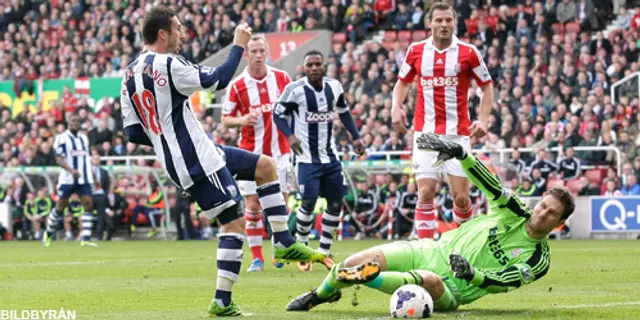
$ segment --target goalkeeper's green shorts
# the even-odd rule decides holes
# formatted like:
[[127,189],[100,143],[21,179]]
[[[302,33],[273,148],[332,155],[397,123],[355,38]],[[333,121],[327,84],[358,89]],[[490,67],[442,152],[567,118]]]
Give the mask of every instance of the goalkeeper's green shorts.
[[444,295],[449,295],[449,299],[440,299],[434,302],[434,307],[435,311],[451,311],[458,308],[461,296],[460,293],[461,280],[454,278],[449,266],[448,258],[442,251],[437,242],[430,240],[417,240],[415,241],[398,241],[380,246],[386,259],[387,265],[387,270],[392,271],[406,272],[416,270],[430,271],[440,276],[444,284],[445,290]]

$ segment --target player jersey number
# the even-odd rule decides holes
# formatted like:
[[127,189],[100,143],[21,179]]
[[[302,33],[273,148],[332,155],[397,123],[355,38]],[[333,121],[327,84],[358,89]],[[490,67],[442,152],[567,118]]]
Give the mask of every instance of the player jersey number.
[[145,89],[142,93],[141,98],[137,91],[133,96],[133,101],[136,108],[140,116],[144,126],[149,129],[155,134],[158,135],[161,133],[161,129],[158,115],[156,111],[156,105],[155,98],[150,90]]

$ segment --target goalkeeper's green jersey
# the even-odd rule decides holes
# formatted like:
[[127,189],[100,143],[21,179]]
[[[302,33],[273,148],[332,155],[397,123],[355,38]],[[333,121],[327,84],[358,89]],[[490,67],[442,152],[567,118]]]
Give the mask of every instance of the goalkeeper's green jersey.
[[471,154],[460,162],[470,181],[486,194],[492,213],[474,219],[462,225],[457,229],[444,233],[438,243],[447,258],[451,252],[459,252],[475,270],[475,275],[470,283],[460,279],[455,279],[462,296],[462,303],[469,303],[489,293],[506,292],[539,279],[547,273],[550,261],[549,250],[546,238],[538,240],[531,238],[528,234],[525,226],[533,211],[515,194],[504,188],[500,180],[487,169],[481,161],[475,159]]

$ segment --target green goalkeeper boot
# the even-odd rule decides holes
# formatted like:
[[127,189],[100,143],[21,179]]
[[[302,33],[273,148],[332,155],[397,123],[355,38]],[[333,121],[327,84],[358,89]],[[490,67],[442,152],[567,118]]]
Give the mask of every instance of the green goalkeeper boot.
[[274,247],[274,257],[277,261],[284,262],[288,262],[301,261],[305,262],[308,261],[322,263],[327,257],[327,255],[316,250],[314,250],[303,244],[298,242],[286,248],[282,248]]
[[208,311],[210,318],[217,317],[234,317],[241,316],[244,314],[240,310],[238,306],[232,301],[229,305],[225,307],[221,307],[216,303],[215,299],[210,302]]

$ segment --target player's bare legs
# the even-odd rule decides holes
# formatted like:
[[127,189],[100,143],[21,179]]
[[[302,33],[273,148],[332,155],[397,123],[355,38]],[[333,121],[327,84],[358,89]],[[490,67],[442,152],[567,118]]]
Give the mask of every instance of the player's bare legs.
[[419,239],[430,239],[434,238],[436,227],[437,210],[434,205],[435,191],[437,181],[435,177],[431,178],[421,177],[417,176],[418,194],[418,203],[416,204],[415,219],[415,225],[417,233]]
[[91,195],[82,195],[79,196],[81,204],[85,210],[81,218],[81,246],[97,246],[97,244],[91,242],[92,229],[94,217],[93,212],[93,200]]
[[257,192],[261,206],[271,227],[273,235],[272,240],[274,247],[274,258],[281,261],[304,261],[323,262],[327,255],[311,249],[295,241],[289,230],[287,225],[288,215],[286,204],[281,191],[278,178],[276,162],[270,157],[261,155],[257,163],[255,173],[255,180],[257,187]]
[[470,200],[469,194],[470,190],[470,183],[467,177],[461,177],[450,174],[448,175],[449,183],[451,190],[452,196],[454,200],[454,208],[453,206],[454,220],[459,224],[464,223],[472,219],[473,215],[473,209],[472,204]]
[[316,289],[300,296],[291,301],[287,306],[287,311],[307,311],[319,304],[338,301],[341,297],[341,289],[357,284],[363,284],[368,287],[390,294],[405,284],[416,284],[425,288],[436,302],[443,298],[448,299],[445,295],[446,290],[442,279],[434,273],[426,270],[389,270],[385,254],[381,247],[377,246],[354,254],[341,263],[336,265],[329,273],[322,284]]

